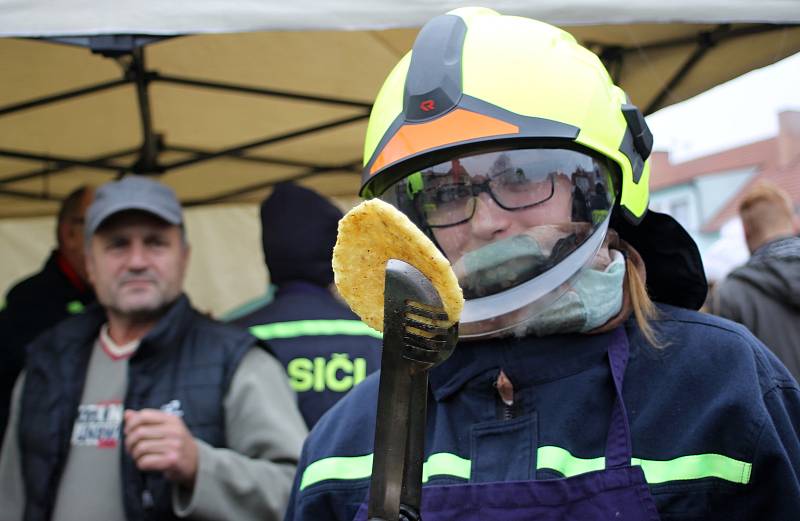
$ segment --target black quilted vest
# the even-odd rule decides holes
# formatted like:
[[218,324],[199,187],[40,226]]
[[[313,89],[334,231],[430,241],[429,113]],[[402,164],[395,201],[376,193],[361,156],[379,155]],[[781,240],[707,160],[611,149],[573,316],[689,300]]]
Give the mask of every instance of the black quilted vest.
[[[158,408],[174,400],[179,400],[185,423],[194,436],[216,447],[225,447],[223,400],[239,362],[256,341],[246,332],[208,319],[192,308],[187,296],[181,296],[158,323],[143,339],[136,353],[129,361],[128,386],[124,405],[126,409]],[[66,320],[38,339],[29,348],[25,385],[21,398],[19,429],[21,460],[26,494],[25,521],[49,521],[70,447],[71,430],[77,413],[90,354],[106,314],[100,306],[93,306],[85,313]],[[171,506],[171,486],[160,473],[141,473],[123,447],[121,451],[122,500],[127,519],[174,519]]]

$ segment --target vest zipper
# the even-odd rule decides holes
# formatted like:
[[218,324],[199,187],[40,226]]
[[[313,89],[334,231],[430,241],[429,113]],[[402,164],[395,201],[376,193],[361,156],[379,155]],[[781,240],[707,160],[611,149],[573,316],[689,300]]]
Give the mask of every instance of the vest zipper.
[[149,489],[144,489],[142,492],[142,503],[144,510],[148,511],[153,508],[155,504],[153,496]]

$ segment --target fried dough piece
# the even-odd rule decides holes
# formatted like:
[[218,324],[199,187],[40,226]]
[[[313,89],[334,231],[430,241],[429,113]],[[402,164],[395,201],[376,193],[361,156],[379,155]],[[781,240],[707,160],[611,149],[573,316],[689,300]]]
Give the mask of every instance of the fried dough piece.
[[337,241],[333,251],[334,280],[340,293],[355,313],[374,330],[383,331],[384,280],[386,264],[389,259],[401,260],[415,267],[429,279],[438,292],[450,321],[446,326],[458,321],[464,303],[463,294],[449,262],[428,237],[411,222],[404,214],[391,205],[376,198],[364,202],[349,211],[339,222]]

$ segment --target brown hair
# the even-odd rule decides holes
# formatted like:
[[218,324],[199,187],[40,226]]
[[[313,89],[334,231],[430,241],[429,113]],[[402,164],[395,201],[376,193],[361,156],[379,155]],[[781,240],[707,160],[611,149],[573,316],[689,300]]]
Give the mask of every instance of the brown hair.
[[651,321],[659,318],[659,311],[649,296],[646,287],[645,281],[634,262],[627,255],[626,260],[626,289],[628,292],[634,317],[640,330],[645,338],[654,348],[665,348],[667,344],[662,343],[657,337],[654,329],[651,324]]
[[787,192],[774,183],[769,181],[760,181],[749,191],[745,195],[739,205],[739,212],[745,212],[750,209],[759,202],[769,202],[773,204],[777,211],[782,213],[786,217],[791,218],[794,212],[792,202]]
[[[632,313],[641,332],[647,342],[656,348],[666,347],[667,343],[663,343],[659,340],[653,327],[651,321],[658,319],[660,315],[658,309],[650,298],[646,286],[646,268],[642,257],[633,247],[620,237],[615,230],[609,229],[606,239],[606,247],[623,253],[625,257],[626,267],[623,296],[623,308],[619,317],[627,319]],[[610,322],[597,330],[598,332],[607,331],[612,324]]]
[[752,188],[744,197],[739,206],[739,211],[748,244],[752,252],[761,245],[779,236],[792,234],[794,226],[794,213],[791,199],[786,191],[773,183],[766,181],[761,181]]
[[63,225],[71,223],[83,226],[82,206],[84,199],[92,195],[94,190],[91,186],[86,185],[82,185],[68,194],[62,201],[58,211],[57,218],[56,235],[57,243],[61,246],[62,238],[60,231]]

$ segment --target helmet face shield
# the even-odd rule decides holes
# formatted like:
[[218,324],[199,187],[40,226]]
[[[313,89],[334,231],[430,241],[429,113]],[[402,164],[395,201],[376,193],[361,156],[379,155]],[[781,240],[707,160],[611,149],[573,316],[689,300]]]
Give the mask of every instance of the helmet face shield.
[[[463,156],[425,168],[402,179],[382,194],[381,198],[403,211],[416,225],[430,236],[451,262],[467,301],[462,322],[461,336],[469,336],[470,322],[480,322],[491,329],[513,327],[535,311],[530,305],[546,305],[571,278],[591,263],[604,238],[611,209],[614,203],[613,169],[609,161],[573,150],[561,149],[516,149]],[[527,307],[527,312],[501,322],[495,319]]]

